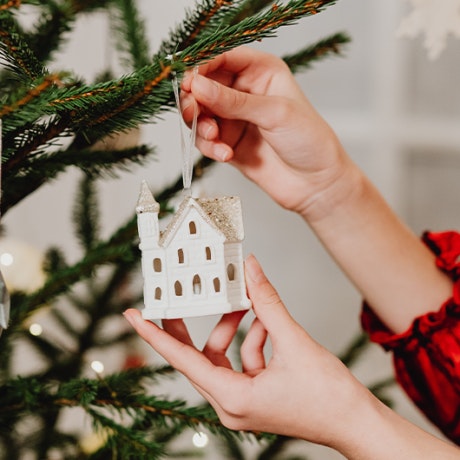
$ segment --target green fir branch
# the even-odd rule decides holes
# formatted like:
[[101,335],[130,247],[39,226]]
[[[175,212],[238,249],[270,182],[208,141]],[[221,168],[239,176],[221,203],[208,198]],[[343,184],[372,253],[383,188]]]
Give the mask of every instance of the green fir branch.
[[342,53],[344,45],[348,44],[352,40],[349,36],[342,32],[330,36],[321,40],[314,44],[292,54],[284,56],[283,59],[294,74],[302,70],[310,69],[313,63],[333,55],[339,55]]
[[26,81],[33,80],[37,78],[42,77],[48,73],[46,69],[36,56],[27,42],[24,38],[24,32],[9,10],[0,10],[0,59],[4,60],[6,68],[20,79]]
[[134,70],[147,66],[150,62],[150,57],[149,46],[145,29],[145,23],[141,18],[136,6],[135,0],[114,0],[114,13],[111,17],[113,23],[112,27],[115,33],[117,40],[117,48],[122,54],[122,64],[129,69]]
[[4,179],[4,187],[2,199],[2,216],[15,205],[35,191],[42,185],[56,178],[70,166],[75,166],[79,168],[87,175],[92,177],[111,178],[117,177],[119,171],[128,171],[133,164],[142,165],[155,153],[151,147],[144,145],[134,147],[121,150],[114,150],[72,149],[45,154],[28,158],[20,170],[11,171]]
[[192,45],[203,32],[208,34],[211,29],[212,23],[218,22],[221,26],[225,24],[224,17],[226,11],[231,10],[231,6],[237,2],[234,0],[202,0],[195,5],[193,10],[189,9],[185,9],[185,17],[181,24],[177,25],[174,29],[170,31],[169,37],[161,43],[158,51],[158,55],[166,56],[175,54],[176,52],[181,51]]
[[[266,12],[248,18],[235,25],[224,27],[201,39],[183,51],[173,64],[163,62],[159,56],[154,59],[153,63],[119,80],[110,81],[91,86],[76,86],[68,88],[53,88],[53,100],[37,98],[41,115],[56,117],[42,134],[25,143],[4,166],[5,174],[13,166],[19,164],[31,153],[41,146],[45,146],[57,136],[67,132],[81,132],[92,142],[108,133],[121,131],[148,121],[175,105],[169,78],[174,70],[180,70],[183,65],[191,65],[210,58],[216,54],[239,45],[273,35],[275,30],[282,25],[288,25],[301,17],[317,13],[333,2],[333,0],[311,1],[292,0],[286,4],[279,5]],[[31,122],[30,118],[25,117],[19,118],[20,123]],[[32,101],[23,107],[33,107]],[[19,126],[15,125],[8,129],[8,119],[6,125],[8,130]],[[20,113],[28,113],[24,109]]]
[[238,23],[245,18],[253,16],[268,7],[274,4],[274,0],[243,0],[240,5],[233,14],[233,16],[229,22],[230,24],[234,24]]
[[67,313],[60,310],[55,306],[53,306],[50,311],[50,314],[55,321],[62,330],[72,341],[76,343],[79,337],[81,331],[76,329],[73,322],[69,321],[69,317]]
[[45,363],[49,366],[62,360],[66,352],[53,338],[47,338],[41,335],[39,336],[35,336],[25,331],[23,336],[29,343],[39,354],[44,363]]
[[75,203],[73,210],[73,220],[76,236],[82,248],[85,252],[89,252],[99,241],[99,232],[100,228],[99,215],[100,211],[98,205],[97,190],[94,178],[88,175],[84,175],[80,182]]
[[[153,378],[159,378],[155,368],[143,367],[129,370],[96,379],[81,378],[68,380],[57,385],[54,381],[36,377],[11,379],[0,387],[0,424],[5,423],[12,410],[16,413],[44,415],[59,408],[81,407],[102,426],[118,432],[120,425],[113,418],[101,419],[102,414],[101,409],[109,409],[123,418],[126,428],[126,423],[135,424],[140,416],[153,427],[163,428],[168,427],[186,427],[196,429],[204,427],[212,433],[226,438],[239,439],[253,435],[259,439],[270,439],[271,435],[260,433],[230,431],[221,424],[216,414],[209,405],[195,406],[188,406],[185,401],[160,399],[152,395],[145,394],[145,383]],[[149,435],[142,431],[126,430],[125,435],[145,438]]]
[[317,14],[338,0],[292,0],[285,3],[275,3],[271,9],[262,12],[246,18],[235,24],[224,26],[204,36],[186,49],[178,54],[177,60],[182,62],[189,66],[206,61],[224,52],[241,45],[246,44],[269,37],[274,37],[278,28],[292,24],[302,18]]
[[130,458],[135,458],[141,460],[154,460],[162,458],[166,455],[165,445],[146,439],[145,434],[142,432],[132,430],[130,426],[126,427],[114,421],[114,419],[106,416],[99,411],[92,409],[88,409],[87,413],[91,416],[95,430],[101,432],[110,433],[105,443],[104,450],[108,449],[112,457],[121,459]]
[[41,1],[40,7],[42,11],[31,32],[24,33],[24,38],[29,44],[32,51],[39,61],[43,63],[50,61],[54,52],[57,51],[66,40],[66,34],[72,30],[76,17],[69,4],[52,0]]

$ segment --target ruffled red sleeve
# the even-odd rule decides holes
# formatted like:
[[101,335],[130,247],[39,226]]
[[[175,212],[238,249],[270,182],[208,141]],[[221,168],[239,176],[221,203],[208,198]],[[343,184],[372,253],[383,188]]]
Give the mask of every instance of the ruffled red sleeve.
[[364,303],[361,319],[364,330],[368,332],[372,341],[380,344],[387,350],[393,352],[393,358],[397,380],[409,396],[427,417],[450,439],[460,445],[460,234],[455,232],[433,233],[428,232],[423,235],[423,241],[436,255],[436,265],[451,277],[454,282],[453,295],[435,312],[431,312],[415,319],[408,330],[400,334],[393,334],[372,311],[369,305]]

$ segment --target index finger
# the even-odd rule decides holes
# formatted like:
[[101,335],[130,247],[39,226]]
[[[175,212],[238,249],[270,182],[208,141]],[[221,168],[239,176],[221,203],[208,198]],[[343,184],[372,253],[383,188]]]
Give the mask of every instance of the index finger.
[[[242,46],[231,50],[219,55],[210,61],[197,67],[199,74],[206,76],[219,72],[234,74],[243,74],[247,69],[252,68],[256,69],[263,74],[266,67],[271,67],[279,60],[274,56],[258,50]],[[189,92],[191,87],[191,82],[193,78],[192,72],[187,72],[182,82],[182,89]]]
[[176,369],[183,374],[195,385],[211,396],[214,400],[218,401],[225,396],[225,389],[235,386],[239,383],[239,378],[244,378],[244,376],[224,367],[218,367],[213,364],[199,351],[194,347],[178,340],[152,322],[143,319],[140,312],[135,309],[129,309],[124,312],[124,316],[140,336],[149,344],[165,359]]

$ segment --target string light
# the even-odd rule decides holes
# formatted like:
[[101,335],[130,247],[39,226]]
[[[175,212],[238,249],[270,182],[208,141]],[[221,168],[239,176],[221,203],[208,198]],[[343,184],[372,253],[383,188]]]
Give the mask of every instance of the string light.
[[192,440],[193,445],[198,448],[204,448],[208,444],[209,440],[208,436],[204,433],[202,432],[198,432],[193,435]]
[[0,255],[0,264],[4,266],[10,266],[13,264],[14,260],[13,256],[11,253],[5,252]]
[[104,365],[101,361],[95,360],[91,362],[91,368],[98,374],[102,374],[100,373],[104,372]]
[[30,334],[34,336],[39,336],[42,334],[43,330],[42,326],[41,325],[37,323],[34,323],[30,325],[29,330]]

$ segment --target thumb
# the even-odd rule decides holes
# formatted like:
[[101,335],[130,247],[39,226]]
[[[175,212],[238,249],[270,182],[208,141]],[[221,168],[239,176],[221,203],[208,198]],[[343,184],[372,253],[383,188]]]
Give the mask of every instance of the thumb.
[[290,315],[275,289],[265,275],[260,265],[254,256],[250,255],[245,262],[246,282],[249,296],[253,304],[253,308],[256,315],[263,325],[271,337],[272,341],[277,337],[288,337],[284,332],[298,325]]
[[198,74],[193,77],[191,85],[191,91],[193,95],[198,102],[216,115],[223,118],[230,119],[236,119],[246,121],[255,124],[264,129],[268,129],[272,128],[274,124],[266,114],[271,114],[275,115],[279,109],[279,98],[275,96],[268,96],[256,95],[230,88],[204,76]]

